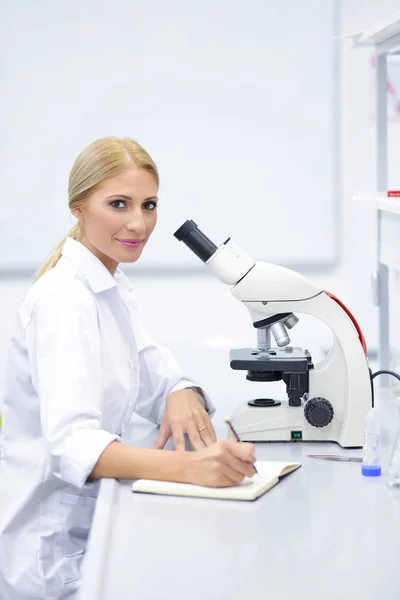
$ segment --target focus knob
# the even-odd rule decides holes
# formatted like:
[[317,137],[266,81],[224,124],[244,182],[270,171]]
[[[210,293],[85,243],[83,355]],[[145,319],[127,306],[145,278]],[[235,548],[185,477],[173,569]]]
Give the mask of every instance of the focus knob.
[[331,404],[327,399],[321,397],[317,397],[311,399],[306,402],[304,409],[304,414],[306,419],[312,426],[317,427],[325,427],[331,422],[333,418],[334,412],[333,408]]

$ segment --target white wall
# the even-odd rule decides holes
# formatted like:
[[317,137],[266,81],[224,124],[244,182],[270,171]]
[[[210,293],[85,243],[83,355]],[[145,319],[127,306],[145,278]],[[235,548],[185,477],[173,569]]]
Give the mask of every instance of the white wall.
[[0,215],[0,268],[35,268],[70,227],[67,199],[67,175],[78,152],[94,139],[107,135],[132,135],[152,154],[161,172],[159,224],[139,266],[201,268],[191,253],[184,251],[171,234],[188,218],[193,218],[218,245],[230,235],[256,258],[295,265],[332,264],[336,258],[336,182],[334,124],[334,56],[335,0],[287,0],[283,3],[259,0],[204,0],[200,3],[177,0],[105,0],[63,0],[55,3],[44,0],[6,0],[0,24],[0,79],[6,82],[0,95],[0,127],[3,143],[0,147],[0,192],[8,201]]

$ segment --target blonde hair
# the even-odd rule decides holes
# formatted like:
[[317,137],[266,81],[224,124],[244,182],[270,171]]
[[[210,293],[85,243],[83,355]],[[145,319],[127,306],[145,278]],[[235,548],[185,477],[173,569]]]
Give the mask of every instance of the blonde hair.
[[[154,178],[158,187],[159,183],[159,176],[157,168],[154,162],[147,152],[136,142],[130,138],[106,137],[94,141],[79,154],[72,167],[69,178],[68,190],[70,210],[86,200],[99,184],[106,179],[114,177],[128,168],[132,163],[139,168],[147,170]],[[61,256],[65,241],[69,237],[79,241],[83,234],[81,223],[79,220],[71,229],[63,239],[54,249],[35,275],[34,282],[56,265]]]

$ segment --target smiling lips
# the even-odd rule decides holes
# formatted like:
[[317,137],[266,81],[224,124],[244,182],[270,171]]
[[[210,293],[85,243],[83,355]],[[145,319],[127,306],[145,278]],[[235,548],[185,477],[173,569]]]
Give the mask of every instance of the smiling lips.
[[120,243],[126,247],[131,248],[136,248],[140,246],[143,242],[145,240],[135,240],[128,239],[124,240],[116,240]]

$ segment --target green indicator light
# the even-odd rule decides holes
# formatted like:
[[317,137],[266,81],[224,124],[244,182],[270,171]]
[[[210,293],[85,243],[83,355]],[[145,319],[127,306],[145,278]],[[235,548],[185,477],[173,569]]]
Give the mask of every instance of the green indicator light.
[[302,432],[300,431],[291,431],[291,439],[296,440],[302,439]]

